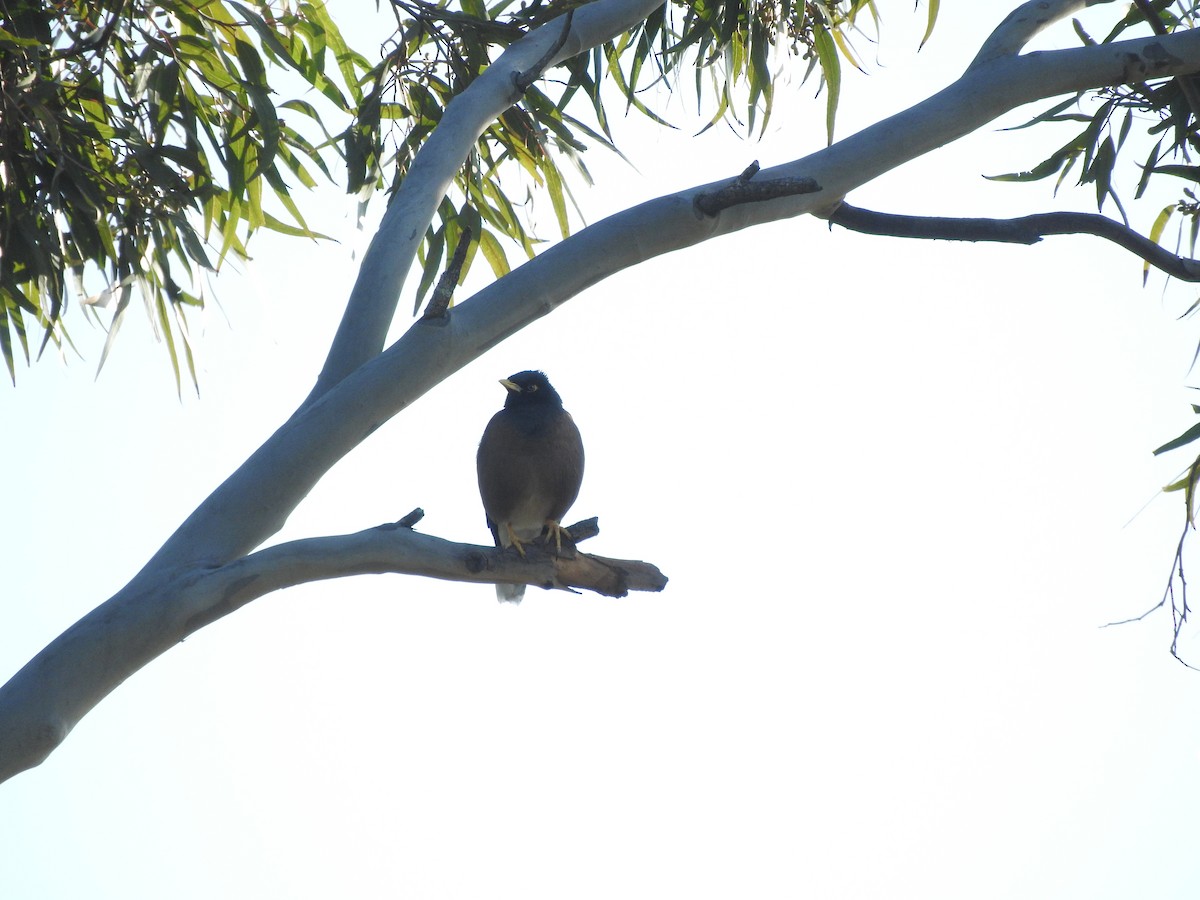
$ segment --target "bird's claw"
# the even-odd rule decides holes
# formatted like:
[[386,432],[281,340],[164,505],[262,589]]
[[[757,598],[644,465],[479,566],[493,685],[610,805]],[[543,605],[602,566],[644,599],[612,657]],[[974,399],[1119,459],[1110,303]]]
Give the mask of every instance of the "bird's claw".
[[569,544],[570,537],[566,530],[556,520],[547,519],[545,524],[546,530],[545,540],[547,544],[552,536],[554,540],[556,555],[561,555],[563,539],[565,534]]
[[514,532],[510,524],[506,524],[506,527],[511,546],[515,548],[521,558],[525,560],[526,554],[522,542]]
[[[561,556],[565,537],[569,548],[574,545],[568,531],[559,522],[548,519],[545,523],[545,533],[537,538],[538,542],[544,544],[549,548],[549,543],[553,540],[555,554]],[[515,549],[522,559],[527,558],[524,543],[513,530],[510,524],[506,524],[505,527],[509,541],[509,546]]]

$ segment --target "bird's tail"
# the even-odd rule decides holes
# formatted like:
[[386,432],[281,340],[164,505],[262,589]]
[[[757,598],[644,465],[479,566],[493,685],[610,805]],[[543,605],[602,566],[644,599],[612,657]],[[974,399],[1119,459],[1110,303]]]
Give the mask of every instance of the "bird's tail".
[[524,596],[526,585],[506,584],[495,584],[498,601],[502,603],[510,603],[519,604]]

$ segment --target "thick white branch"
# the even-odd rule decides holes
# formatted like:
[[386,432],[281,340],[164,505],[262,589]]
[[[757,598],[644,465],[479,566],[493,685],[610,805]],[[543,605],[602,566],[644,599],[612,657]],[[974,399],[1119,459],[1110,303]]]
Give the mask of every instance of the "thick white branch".
[[634,560],[614,560],[577,552],[557,557],[530,543],[524,557],[494,547],[456,543],[398,526],[379,526],[352,534],[309,538],[289,542],[259,551],[212,572],[194,586],[194,604],[202,610],[186,622],[187,634],[259,597],[294,585],[365,574],[404,574],[459,582],[484,584],[511,583],[563,589],[582,588],[611,596],[622,596],[629,591],[660,591],[667,581],[654,565]]
[[[561,40],[565,17],[556,18],[509,46],[501,56],[460,95],[448,104],[441,121],[418,152],[407,174],[391,200],[379,229],[368,249],[324,367],[309,399],[314,399],[381,350],[401,292],[419,246],[442,198],[483,132],[506,110],[521,98],[516,78],[542,63],[548,67],[601,44],[635,27],[666,0],[595,0],[573,11],[568,38]],[[544,62],[548,51],[561,42],[559,49]]]
[[968,70],[984,63],[1007,56],[1016,55],[1040,32],[1053,23],[1088,6],[1107,4],[1113,0],[1028,0],[1009,14],[984,43]]

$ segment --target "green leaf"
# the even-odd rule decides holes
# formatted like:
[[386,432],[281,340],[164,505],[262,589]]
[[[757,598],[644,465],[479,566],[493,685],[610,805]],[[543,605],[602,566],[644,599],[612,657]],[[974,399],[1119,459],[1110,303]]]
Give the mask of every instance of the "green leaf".
[[1145,163],[1142,166],[1142,173],[1135,194],[1135,200],[1142,197],[1158,160],[1163,138],[1160,138],[1148,156]]
[[1098,211],[1102,209],[1105,198],[1111,193],[1112,172],[1116,159],[1116,150],[1111,137],[1107,137],[1100,144],[1096,152],[1091,165],[1081,183],[1095,182]]
[[18,36],[7,30],[0,28],[0,47],[9,48],[37,48],[42,46],[42,42],[34,38],[26,38]]
[[4,302],[0,302],[0,352],[3,356],[12,384],[16,386],[15,370],[12,341],[8,311]]
[[1200,478],[1200,456],[1190,466],[1186,482],[1185,505],[1187,512],[1187,521],[1194,526],[1196,518],[1196,508],[1195,504],[1197,492],[1197,483]]
[[1192,182],[1200,182],[1200,166],[1178,165],[1171,165],[1155,166],[1151,171],[1156,174],[1164,174],[1182,178]]
[[1083,95],[1077,93],[1076,95],[1060,102],[1021,125],[1008,127],[1000,130],[1005,131],[1022,130],[1043,122],[1081,121],[1090,123],[1093,117],[1082,114],[1063,114],[1065,110],[1077,105]]
[[565,239],[570,236],[570,227],[564,195],[564,187],[560,173],[552,160],[548,160],[545,169],[546,185],[556,217],[561,237]]
[[1029,182],[1043,179],[1058,172],[1065,165],[1079,156],[1084,151],[1084,136],[1085,132],[1066,144],[1045,160],[1029,170],[1022,172],[1015,172],[998,175],[983,176],[989,180],[1005,182]]
[[268,26],[262,17],[243,4],[230,0],[229,5],[236,10],[244,21],[248,22],[258,35],[264,46],[274,59],[281,61],[301,74],[307,74],[302,64],[293,51],[284,46],[275,30]]
[[355,104],[361,103],[363,96],[358,77],[358,69],[366,70],[370,67],[360,55],[352,51],[345,42],[340,31],[328,14],[324,2],[302,3],[300,9],[304,17],[322,30],[322,35],[328,47],[333,51],[338,68]]
[[133,286],[126,282],[121,285],[117,303],[97,368],[95,377],[98,377],[108,357],[124,319],[125,314],[129,304]]
[[[1157,244],[1161,244],[1161,237],[1165,228],[1176,209],[1176,204],[1171,204],[1162,209],[1152,225],[1148,235],[1149,240]],[[1149,261],[1144,261],[1143,266],[1143,285],[1147,283],[1150,267]]]
[[502,247],[491,233],[485,231],[480,235],[479,244],[480,249],[496,277],[501,278],[508,274],[511,268]]
[[1161,454],[1184,446],[1200,438],[1200,423],[1197,423],[1176,438],[1154,450],[1153,454],[1157,456]]
[[[927,16],[927,23],[925,31],[920,41],[918,49],[922,49],[931,37],[934,30],[940,7],[940,0],[929,0]],[[874,8],[872,4],[872,11],[874,14]]]
[[488,20],[490,17],[487,9],[482,0],[459,0],[463,10],[467,14],[481,20]]
[[639,98],[626,81],[620,65],[619,59],[610,56],[607,70],[612,78],[615,85],[625,98],[629,106],[636,109],[656,123],[672,129],[677,128],[648,108]]
[[268,212],[263,215],[263,226],[272,231],[290,236],[324,240],[330,240],[329,236],[312,231],[303,225],[297,226],[285,223]]
[[834,139],[834,129],[840,93],[841,77],[840,62],[836,46],[825,23],[819,19],[814,19],[812,24],[814,45],[825,82],[827,95],[826,102],[826,119],[827,143],[831,145]]

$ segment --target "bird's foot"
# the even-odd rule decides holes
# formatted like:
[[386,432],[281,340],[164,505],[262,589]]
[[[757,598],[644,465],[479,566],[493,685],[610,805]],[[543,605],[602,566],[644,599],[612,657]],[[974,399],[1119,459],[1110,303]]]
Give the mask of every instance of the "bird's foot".
[[527,557],[522,542],[514,532],[510,524],[506,524],[507,533],[510,541],[510,545],[515,548],[519,555],[523,559]]
[[547,544],[553,537],[556,555],[561,555],[563,540],[565,536],[569,546],[573,546],[569,533],[566,530],[559,522],[548,518],[545,523],[545,531],[544,539]]

